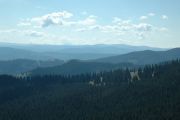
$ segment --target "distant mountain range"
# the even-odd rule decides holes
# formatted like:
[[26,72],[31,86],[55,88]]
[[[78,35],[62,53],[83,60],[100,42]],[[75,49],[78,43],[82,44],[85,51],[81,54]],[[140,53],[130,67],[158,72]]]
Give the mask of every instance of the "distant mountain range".
[[38,60],[48,60],[52,59],[52,57],[48,56],[45,55],[37,52],[34,52],[22,49],[15,48],[5,47],[0,47],[0,60],[10,60],[19,59],[23,59]]
[[133,52],[126,54],[115,56],[103,58],[98,59],[94,60],[93,61],[93,62],[110,63],[116,63],[114,64],[126,62],[138,65],[153,64],[162,62],[172,60],[179,58],[180,60],[180,48],[173,48],[175,49],[171,49],[166,51],[154,51],[148,50],[136,52]]
[[[109,70],[121,68],[132,68],[142,66],[148,64],[154,64],[162,62],[176,59],[180,58],[180,48],[176,48],[168,50],[159,48],[143,47],[144,46],[136,47],[138,46],[118,45],[95,45],[73,46],[55,46],[47,45],[43,46],[39,45],[27,45],[11,44],[5,45],[0,44],[0,74],[14,74],[25,73],[27,72],[35,75],[40,74],[77,74],[93,72],[107,71]],[[76,59],[78,60],[71,60]]]
[[146,50],[150,50],[157,51],[165,50],[167,49],[148,47],[144,46],[140,46],[120,45],[105,45],[101,44],[97,45],[30,45],[18,44],[0,43],[0,60],[4,60],[23,59],[42,60],[51,60],[55,59],[68,60],[75,59],[86,60],[95,59],[112,56],[124,54],[131,52],[138,51]]
[[111,57],[103,58],[95,60],[89,61],[83,61],[73,60],[66,63],[60,66],[51,67],[47,68],[39,68],[32,71],[30,73],[34,75],[41,74],[77,74],[94,72],[98,72],[106,70],[110,70],[122,68],[134,68],[142,66],[149,64],[156,64],[162,62],[169,61],[177,59],[180,59],[180,48],[177,48],[166,51],[155,51],[145,50],[147,51],[134,52],[122,55]]

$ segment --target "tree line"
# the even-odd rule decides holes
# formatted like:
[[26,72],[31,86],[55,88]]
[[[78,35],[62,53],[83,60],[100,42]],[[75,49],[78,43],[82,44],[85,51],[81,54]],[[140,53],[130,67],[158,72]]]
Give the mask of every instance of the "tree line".
[[[58,119],[65,120],[116,120],[118,119],[127,120],[179,120],[180,118],[180,68],[180,60],[173,60],[175,61],[166,62],[154,65],[148,65],[142,68],[136,69],[121,69],[97,73],[93,73],[77,75],[49,75],[37,76],[19,77],[7,75],[0,75],[0,119],[5,120],[60,120]],[[139,80],[135,74],[133,78],[130,72],[138,73]],[[93,80],[95,84],[88,84]],[[106,84],[99,84],[104,83]]]

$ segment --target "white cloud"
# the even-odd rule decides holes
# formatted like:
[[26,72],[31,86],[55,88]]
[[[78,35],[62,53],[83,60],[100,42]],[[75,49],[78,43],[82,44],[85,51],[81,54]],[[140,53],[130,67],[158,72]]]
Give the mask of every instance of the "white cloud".
[[36,17],[29,19],[23,21],[18,24],[18,25],[22,26],[33,25],[36,27],[47,27],[51,25],[63,25],[63,22],[67,19],[72,17],[73,15],[72,13],[65,11],[61,12],[56,12],[45,15],[44,16]]
[[150,13],[145,16],[142,16],[138,19],[142,20],[146,20],[150,17],[153,17],[157,14],[153,13]]
[[146,16],[142,16],[141,15],[140,20],[145,20],[149,18]]
[[131,22],[131,20],[123,20],[117,17],[113,19],[112,23],[114,23],[120,25],[129,25]]
[[0,33],[9,34],[23,35],[21,36],[25,35],[23,36],[36,37],[42,37],[46,36],[46,34],[42,32],[40,32],[33,30],[22,30],[14,29],[11,29],[7,30],[0,30]]
[[66,11],[62,11],[64,12],[57,12],[45,15],[41,17],[34,18],[30,21],[34,21],[39,22],[42,27],[47,27],[51,25],[62,25],[63,24],[63,20],[69,18],[73,16],[73,14]]
[[[77,24],[84,25],[86,26],[87,25],[87,26],[94,25],[96,24],[96,16],[90,15],[89,17],[86,18],[87,18],[78,22],[77,22]],[[75,23],[76,23],[76,22]]]
[[23,21],[19,23],[18,22],[18,26],[31,26],[31,23],[29,22]]
[[163,20],[167,20],[168,18],[168,16],[167,15],[163,15],[161,16]]
[[102,30],[102,26],[100,25],[95,25],[97,24],[93,25],[90,26],[77,28],[76,31],[79,32],[91,31],[95,30],[93,31]]
[[[38,29],[38,31],[31,31],[33,30],[25,31],[21,32],[30,37],[34,37],[45,38],[42,36],[44,36],[50,40],[50,39],[54,39],[54,38],[47,35],[42,32],[38,32],[41,30],[45,27],[52,26],[63,26],[63,29],[56,28],[54,29],[59,30],[63,33],[60,35],[65,35],[70,31],[75,31],[71,34],[74,34],[79,35],[76,32],[84,32],[82,36],[80,34],[80,39],[85,34],[89,32],[95,33],[94,36],[107,36],[103,38],[105,38],[108,36],[118,36],[123,39],[129,38],[131,37],[134,39],[143,39],[153,32],[163,32],[168,30],[167,28],[159,27],[153,25],[149,23],[143,23],[146,21],[138,21],[134,22],[131,20],[124,20],[120,18],[116,17],[114,17],[111,23],[103,24],[98,24],[97,18],[99,17],[93,15],[87,16],[80,16],[85,18],[77,19],[73,18],[73,14],[65,11],[61,12],[56,12],[42,16],[38,17],[36,17],[22,21],[19,25],[32,27],[33,26],[39,27],[42,29]],[[156,14],[152,13],[150,13],[145,16],[141,16],[140,19],[143,20],[150,18],[150,16],[154,16]],[[58,36],[56,31],[54,35]],[[168,19],[167,15],[165,19]],[[46,29],[45,29],[45,30],[49,31]],[[64,33],[62,32],[65,31]]]
[[123,20],[119,18],[115,17],[112,22],[112,24],[106,25],[97,25],[97,24],[92,26],[80,28],[77,29],[77,31],[82,32],[94,30],[97,31],[104,33],[108,33],[116,35],[124,36],[128,35],[129,37],[129,35],[136,36],[139,38],[145,38],[145,34],[151,33],[150,32],[155,30],[156,26],[155,28],[153,25],[146,23],[138,23],[136,24],[131,22],[131,20]]
[[135,30],[142,32],[147,32],[152,31],[153,27],[151,24],[143,23],[139,23],[141,24],[134,25]]
[[131,36],[137,37],[135,38],[138,39],[143,39],[145,38],[147,34],[151,33],[151,32],[156,30],[156,26],[155,28],[153,25],[146,23],[136,23],[136,24],[134,23],[130,20],[123,20],[117,17],[116,17],[114,18],[113,19],[112,24],[102,25],[100,25],[96,24],[91,26],[78,28],[77,31],[79,32],[92,31],[96,31],[97,34],[98,30],[100,32],[113,35],[117,35],[125,38],[130,35]]
[[31,37],[43,37],[47,35],[42,32],[35,31],[31,30],[27,30],[29,31],[24,31],[25,35],[27,35]]
[[156,15],[155,13],[149,13],[148,16],[152,17]]
[[122,22],[122,19],[117,17],[114,17],[113,19],[113,23],[117,23]]
[[96,24],[96,20],[97,16],[91,15],[82,20],[73,20],[69,19],[73,16],[73,14],[66,11],[62,11],[64,12],[56,12],[42,16],[24,20],[19,23],[18,26],[34,26],[35,28],[39,27],[37,28],[43,28],[48,27],[53,25],[66,26],[89,26],[94,25]]
[[66,21],[64,19],[63,24],[64,26],[77,27],[84,27],[96,25],[97,19],[96,21],[97,16],[91,15],[81,20],[75,21],[74,19],[74,21],[72,20]]

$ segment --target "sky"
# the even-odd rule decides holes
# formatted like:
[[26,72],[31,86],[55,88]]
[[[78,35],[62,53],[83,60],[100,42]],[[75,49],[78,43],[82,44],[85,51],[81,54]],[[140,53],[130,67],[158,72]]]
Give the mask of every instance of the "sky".
[[147,46],[167,48],[174,47],[180,47],[180,1],[178,0],[0,0],[0,42],[14,43],[31,44],[50,44],[73,45],[78,45],[111,44],[126,44],[140,46]]

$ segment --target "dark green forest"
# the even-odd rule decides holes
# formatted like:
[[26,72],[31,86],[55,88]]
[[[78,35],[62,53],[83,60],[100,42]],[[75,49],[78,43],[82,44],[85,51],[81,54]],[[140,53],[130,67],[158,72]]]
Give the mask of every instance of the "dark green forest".
[[0,120],[180,120],[180,60],[176,60],[174,61],[151,65],[146,65],[145,67],[137,69],[120,69],[107,72],[93,73],[77,75],[51,75],[35,76],[21,77],[6,75],[0,75]]

